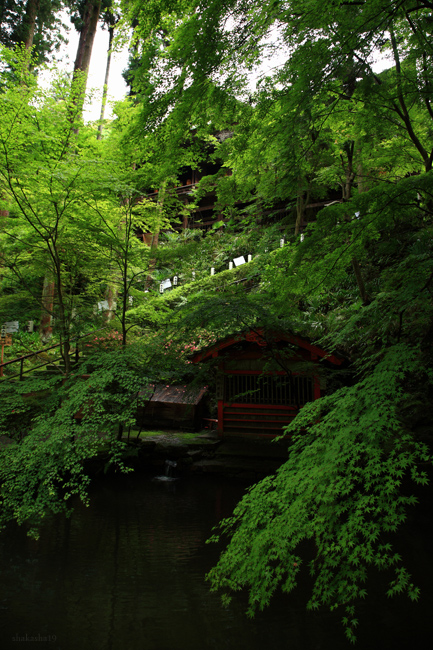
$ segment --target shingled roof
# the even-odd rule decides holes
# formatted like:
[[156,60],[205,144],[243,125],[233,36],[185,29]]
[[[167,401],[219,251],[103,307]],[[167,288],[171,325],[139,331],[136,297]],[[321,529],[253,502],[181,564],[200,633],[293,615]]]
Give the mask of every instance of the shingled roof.
[[169,404],[182,404],[197,405],[200,401],[207,391],[207,387],[201,387],[177,386],[173,386],[162,384],[158,384],[154,387],[152,386],[149,388],[155,388],[150,401]]

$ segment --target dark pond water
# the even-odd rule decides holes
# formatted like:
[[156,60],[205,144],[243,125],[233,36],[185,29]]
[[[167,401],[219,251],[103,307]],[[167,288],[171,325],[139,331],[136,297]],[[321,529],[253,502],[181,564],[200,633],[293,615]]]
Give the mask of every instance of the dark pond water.
[[[218,548],[204,543],[222,516],[228,516],[246,487],[224,479],[192,478],[171,482],[154,482],[148,477],[138,475],[107,480],[94,485],[90,507],[77,506],[71,518],[54,517],[47,521],[38,542],[28,539],[23,530],[9,530],[0,542],[1,579],[0,588],[0,648],[48,648],[52,650],[170,650],[245,649],[336,650],[351,647],[344,638],[339,620],[341,615],[306,612],[303,588],[291,597],[279,595],[271,608],[250,621],[244,614],[245,598],[240,594],[227,610],[221,607],[218,595],[210,593],[203,576],[217,560]],[[419,577],[423,591],[422,603],[414,606],[404,598],[387,600],[373,594],[359,609],[360,628],[358,648],[422,648],[433,631],[432,575],[429,543],[415,534],[406,544],[406,551],[420,563]]]

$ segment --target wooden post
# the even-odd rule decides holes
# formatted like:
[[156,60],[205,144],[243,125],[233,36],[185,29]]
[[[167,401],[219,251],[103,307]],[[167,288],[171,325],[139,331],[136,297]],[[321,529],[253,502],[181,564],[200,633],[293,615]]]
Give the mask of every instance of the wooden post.
[[1,362],[0,369],[0,377],[3,377],[3,367],[4,353],[5,339],[2,338],[1,341],[1,359],[0,364]]
[[2,366],[4,359],[4,347],[12,345],[12,336],[9,334],[4,334],[1,338],[1,348],[0,377],[3,377],[3,364]]

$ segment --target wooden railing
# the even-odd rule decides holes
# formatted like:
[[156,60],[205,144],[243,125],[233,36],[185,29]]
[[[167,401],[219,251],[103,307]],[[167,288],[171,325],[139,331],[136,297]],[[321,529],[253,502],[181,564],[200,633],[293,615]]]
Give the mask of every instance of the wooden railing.
[[[64,357],[60,356],[53,359],[46,360],[42,363],[26,369],[24,367],[24,361],[29,358],[36,357],[42,353],[58,348],[63,344],[59,343],[16,358],[2,363],[0,365],[0,377],[5,380],[12,379],[18,377],[20,381],[24,379],[23,375],[34,370],[50,365],[54,365],[58,361],[62,361]],[[71,339],[70,344],[75,343],[75,349],[70,351],[69,357],[75,357],[75,362],[77,362],[79,358],[79,341],[85,338],[103,330],[107,328],[100,328],[81,336]],[[20,368],[19,372],[13,375],[3,376],[3,368],[10,365],[20,363]]]
[[296,407],[303,406],[306,402],[314,400],[313,383],[313,377],[304,375],[294,375],[290,376],[280,375],[271,375],[243,372],[232,372],[224,375],[224,384],[225,394],[224,398],[226,403],[235,402],[239,404],[282,405]]

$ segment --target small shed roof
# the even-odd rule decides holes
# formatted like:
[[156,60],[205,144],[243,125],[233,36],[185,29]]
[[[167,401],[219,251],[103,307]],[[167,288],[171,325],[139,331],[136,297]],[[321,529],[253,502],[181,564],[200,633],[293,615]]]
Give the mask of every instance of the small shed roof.
[[[181,386],[173,386],[162,384],[158,384],[148,388],[154,391],[150,400],[151,402],[155,402],[171,404],[180,404],[197,405],[201,400],[207,391],[207,387],[191,387],[187,385]],[[144,389],[140,394],[145,395]]]

